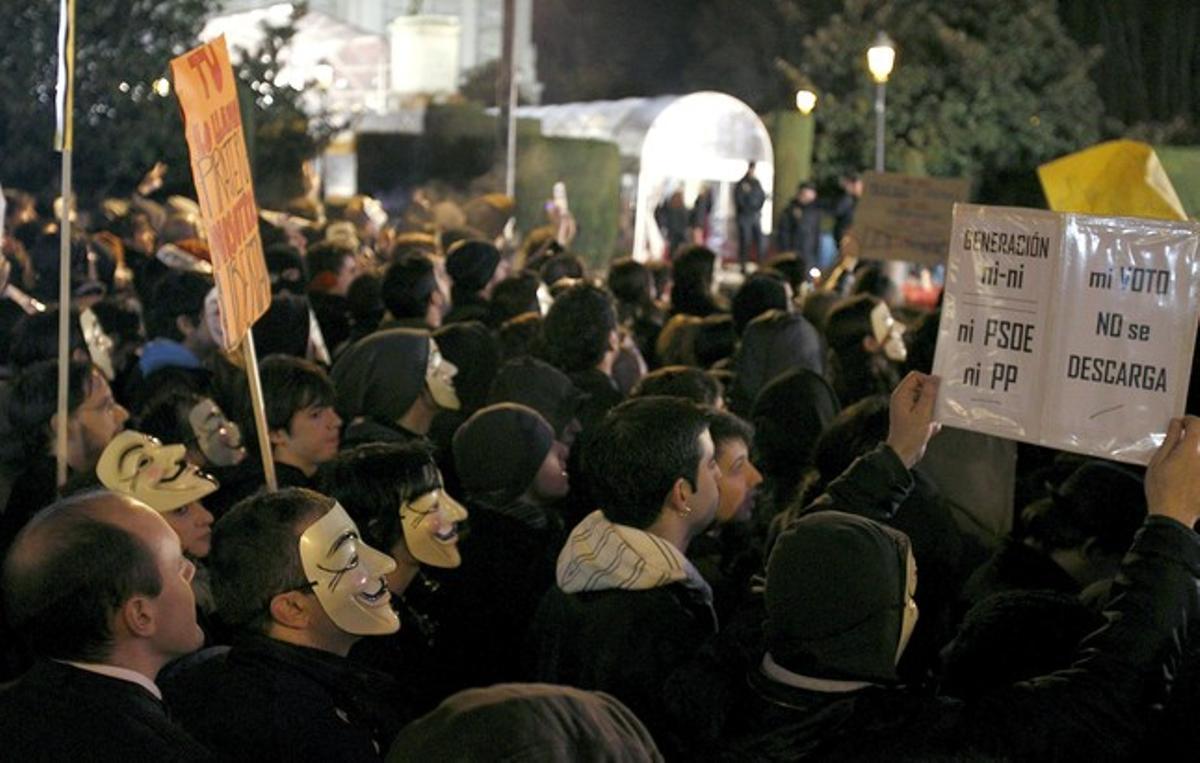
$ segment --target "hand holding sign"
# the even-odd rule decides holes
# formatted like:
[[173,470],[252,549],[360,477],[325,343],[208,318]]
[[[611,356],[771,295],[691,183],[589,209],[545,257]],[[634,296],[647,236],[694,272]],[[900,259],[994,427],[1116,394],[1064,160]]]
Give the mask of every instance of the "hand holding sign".
[[1191,528],[1200,520],[1200,418],[1193,416],[1171,419],[1165,439],[1150,461],[1145,480],[1145,487],[1149,514],[1165,516],[1176,520]]
[[932,420],[940,381],[939,377],[913,371],[909,373],[894,390],[891,396],[889,414],[889,431],[886,444],[893,449],[907,468],[911,469],[923,457],[929,441],[940,429],[940,425]]

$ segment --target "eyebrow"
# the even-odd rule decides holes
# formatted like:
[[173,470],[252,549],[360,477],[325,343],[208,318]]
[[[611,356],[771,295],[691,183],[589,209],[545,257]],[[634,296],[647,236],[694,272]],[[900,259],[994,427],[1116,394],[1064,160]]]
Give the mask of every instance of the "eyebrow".
[[132,453],[140,451],[144,449],[144,444],[135,444],[127,448],[118,455],[118,469],[123,469],[126,457]]
[[356,540],[358,537],[357,533],[351,530],[347,530],[334,541],[326,555],[331,555],[347,542],[351,540]]

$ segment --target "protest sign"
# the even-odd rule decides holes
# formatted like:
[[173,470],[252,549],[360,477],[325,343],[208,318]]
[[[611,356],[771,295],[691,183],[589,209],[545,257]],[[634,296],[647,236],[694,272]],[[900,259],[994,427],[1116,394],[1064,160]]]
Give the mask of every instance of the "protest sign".
[[970,184],[967,179],[932,178],[870,172],[864,174],[864,193],[855,210],[853,229],[860,246],[860,257],[867,259],[898,260],[931,266],[943,263],[947,251],[953,204],[968,200]]
[[1038,175],[1051,210],[1099,215],[1124,215],[1173,220],[1187,220],[1186,214],[1176,191],[1153,148],[1146,144],[1129,140],[1118,140],[1103,143],[1039,166]]
[[1184,412],[1200,300],[1200,225],[1132,218],[1108,218],[1034,210],[955,204],[942,315],[933,370],[943,378],[936,416],[943,424],[1087,454],[1144,465],[1163,439],[1169,419]]
[[258,214],[238,103],[236,83],[223,36],[170,61],[175,89],[181,105],[194,182],[208,239],[219,298],[224,349],[231,350],[239,344],[253,323],[268,309],[272,295],[258,230]]

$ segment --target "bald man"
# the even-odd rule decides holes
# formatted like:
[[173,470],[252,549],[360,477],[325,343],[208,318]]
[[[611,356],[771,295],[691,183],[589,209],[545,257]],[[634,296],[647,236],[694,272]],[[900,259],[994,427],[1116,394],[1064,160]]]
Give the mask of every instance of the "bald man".
[[200,647],[204,638],[195,618],[195,603],[190,583],[195,567],[183,554],[176,534],[158,512],[131,498],[106,491],[90,491],[59,501],[36,515],[17,537],[4,564],[2,584],[5,611],[12,632],[26,643],[38,660],[19,682],[0,696],[0,732],[5,756],[17,760],[209,760],[209,752],[168,720],[155,679],[163,665]]

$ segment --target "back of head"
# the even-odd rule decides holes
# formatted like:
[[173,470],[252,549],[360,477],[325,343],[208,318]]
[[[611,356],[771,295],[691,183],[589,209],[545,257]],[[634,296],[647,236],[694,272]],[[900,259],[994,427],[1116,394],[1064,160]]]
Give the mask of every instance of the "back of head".
[[453,380],[454,387],[462,404],[461,410],[468,413],[481,408],[500,364],[500,350],[498,342],[492,333],[479,321],[465,321],[444,326],[433,332],[433,337],[443,356],[456,366],[458,371]]
[[822,351],[819,334],[803,316],[778,310],[771,310],[755,318],[745,330],[735,363],[737,379],[734,389],[734,408],[746,414],[763,387],[781,374],[796,368],[806,368],[817,373],[823,372]]
[[[8,419],[13,431],[21,437],[27,459],[48,455],[51,433],[49,429],[52,418],[57,410],[57,386],[58,363],[54,359],[35,363],[23,369],[14,380],[8,410]],[[98,377],[98,373],[90,364],[78,361],[71,361],[68,372],[68,411],[73,412],[85,401]]]
[[512,403],[501,403],[483,408],[471,416],[456,432],[453,439],[453,452],[456,469],[463,488],[471,499],[502,508],[521,497],[532,484],[555,439],[555,432],[548,422],[532,408]]
[[506,320],[500,326],[497,333],[503,359],[508,360],[535,355],[544,355],[540,348],[542,326],[543,320],[539,313],[530,311]]
[[1098,549],[1108,555],[1124,554],[1147,513],[1143,480],[1122,466],[1107,461],[1089,460],[1076,469],[1061,485],[1052,490],[1049,498],[1032,504],[1023,511],[1021,517],[1024,536],[1037,541],[1046,551],[1077,548],[1093,538]]
[[393,261],[386,269],[381,289],[381,298],[388,311],[397,319],[414,318],[424,318],[428,309],[430,299],[438,287],[433,261],[426,255],[417,253],[405,255]]
[[825,482],[831,480],[843,472],[855,459],[869,451],[886,438],[889,424],[889,399],[883,396],[872,396],[845,408],[833,418],[817,442],[813,455],[814,464]]
[[731,316],[724,313],[716,313],[704,317],[696,332],[693,347],[697,362],[701,367],[709,368],[732,357],[737,349],[738,339]]
[[303,295],[307,282],[304,259],[299,250],[290,244],[284,243],[278,243],[267,247],[264,252],[264,257],[270,277],[273,292],[278,293],[284,291]]
[[723,393],[722,385],[713,375],[700,369],[686,366],[675,365],[663,367],[651,372],[638,381],[630,393],[631,398],[651,396],[667,396],[684,398],[696,403],[712,407],[717,405]]
[[653,305],[654,281],[650,270],[643,264],[630,257],[615,260],[610,266],[607,279],[607,286],[619,302],[626,305],[645,307]]
[[542,282],[550,287],[565,278],[578,280],[584,278],[585,273],[583,264],[579,257],[568,252],[562,252],[553,255],[541,264],[538,271]]
[[467,295],[475,294],[484,288],[492,278],[501,260],[501,253],[493,245],[481,240],[467,240],[455,243],[447,251],[446,268],[453,282],[452,290],[455,303]]
[[438,254],[437,241],[432,235],[416,232],[408,232],[397,235],[393,240],[392,246],[387,258],[389,262],[396,262],[407,257],[418,255],[430,256]]
[[778,496],[783,502],[811,464],[818,439],[840,410],[840,405],[832,388],[823,377],[807,369],[798,368],[778,376],[761,390],[751,410],[750,418],[756,429],[756,445],[759,455],[758,465],[774,480]]
[[[58,328],[59,312],[57,307],[53,307],[43,312],[24,316],[14,327],[8,352],[9,363],[14,368],[23,368],[39,361],[54,360],[58,358]],[[69,342],[72,355],[78,352],[86,353],[87,349],[81,328],[78,313],[72,308],[69,320]]]
[[319,282],[323,274],[331,274],[335,276],[341,269],[346,258],[354,256],[354,250],[343,244],[332,241],[323,241],[307,248],[304,257],[308,275],[311,282]]
[[583,468],[597,503],[611,522],[645,529],[656,520],[669,493],[679,479],[685,479],[695,488],[701,453],[699,438],[708,428],[709,416],[702,407],[688,400],[673,397],[651,396],[629,400],[611,409],[586,444],[583,455]]
[[673,309],[677,312],[687,312],[709,301],[709,294],[712,284],[717,256],[711,249],[698,245],[691,245],[681,248],[672,261],[672,275],[674,283],[672,295]]
[[791,285],[795,293],[799,293],[801,286],[808,278],[808,273],[803,260],[793,253],[781,253],[770,258],[765,264],[764,270],[778,274]]
[[5,561],[3,579],[4,606],[9,625],[37,655],[52,659],[105,663],[114,645],[111,621],[119,607],[135,595],[158,596],[163,586],[155,557],[142,540],[116,523],[115,515],[123,511],[150,510],[129,499],[104,490],[91,490],[58,501],[37,514],[17,536]]
[[404,443],[370,443],[343,451],[332,461],[322,465],[318,477],[322,493],[338,501],[354,521],[368,545],[387,551],[402,537],[399,509],[402,503],[441,487],[441,481],[430,445],[421,439]]
[[493,325],[499,325],[505,321],[528,312],[539,312],[540,308],[537,295],[539,282],[537,276],[528,272],[520,272],[501,280],[494,288],[491,298],[491,315],[489,322]]
[[835,305],[826,318],[825,331],[826,341],[831,349],[839,354],[861,348],[863,338],[872,335],[871,312],[882,301],[870,294],[859,294]]
[[252,328],[254,335],[256,350],[260,356],[279,354],[303,358],[307,354],[310,336],[309,304],[304,297],[288,292],[280,292],[273,297],[267,311],[255,323]]
[[145,323],[148,337],[182,341],[183,335],[178,326],[177,319],[183,316],[197,326],[203,320],[204,300],[213,286],[213,280],[206,275],[172,269],[156,280],[150,301],[145,310]]
[[612,696],[568,687],[539,684],[500,684],[489,687],[465,690],[449,697],[434,711],[408,725],[396,738],[388,755],[388,761],[454,760],[466,763],[490,761],[578,761],[582,763],[598,763],[602,761],[651,762],[663,760],[650,735],[634,714]]
[[560,438],[577,413],[584,396],[560,370],[541,360],[527,356],[512,359],[500,367],[493,381],[487,397],[487,404],[506,403],[517,403],[538,411],[551,425]]
[[909,540],[901,533],[864,518],[835,511],[820,511],[796,520],[777,540],[767,564],[765,596],[766,616],[765,645],[775,662],[790,671],[809,677],[838,680],[893,681],[896,677],[894,668],[901,637],[902,615],[906,599],[906,569]]
[[586,282],[569,287],[557,297],[544,319],[542,328],[543,348],[552,363],[568,374],[595,368],[608,352],[610,334],[617,329],[616,315],[610,295],[602,288]]
[[424,388],[426,368],[430,347],[429,333],[423,331],[404,329],[389,329],[372,334],[359,341],[343,352],[334,365],[332,375],[337,392],[337,407],[341,415],[348,419],[361,415],[373,416],[389,421],[396,421],[408,410]]
[[303,586],[307,582],[299,551],[299,537],[312,521],[324,515],[333,505],[332,499],[304,488],[287,488],[274,493],[260,493],[238,503],[214,525],[211,552],[207,560],[212,577],[213,593],[223,621],[235,628],[255,632],[264,632],[269,624],[269,603],[276,594]]
[[750,321],[770,310],[788,311],[790,307],[786,284],[781,278],[772,274],[760,273],[747,279],[732,300],[732,315],[736,332],[741,335]]

